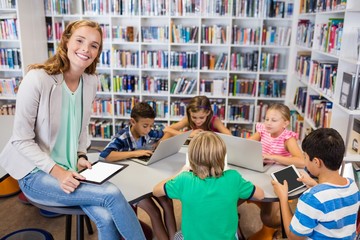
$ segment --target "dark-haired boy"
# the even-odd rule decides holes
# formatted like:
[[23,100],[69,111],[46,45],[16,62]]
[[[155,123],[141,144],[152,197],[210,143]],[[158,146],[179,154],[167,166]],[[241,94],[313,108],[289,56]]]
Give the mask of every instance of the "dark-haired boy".
[[[150,150],[145,147],[150,143],[154,143],[158,141],[162,138],[164,138],[164,134],[162,130],[154,130],[153,127],[156,114],[152,107],[147,102],[139,102],[132,108],[131,113],[130,125],[119,131],[116,135],[100,154],[100,157],[108,161],[116,161],[136,157],[145,156],[149,156],[152,154],[152,150]],[[176,224],[173,209],[172,200],[165,197],[157,198],[156,199],[164,209],[164,215],[166,228],[164,227],[161,212],[151,197],[143,199],[136,204],[145,211],[146,211],[150,218],[155,235],[159,240],[168,239],[172,239],[176,231]]]
[[282,184],[272,181],[275,192],[279,197],[283,221],[288,239],[347,239],[351,240],[355,239],[355,235],[357,214],[359,207],[359,191],[355,182],[351,179],[342,177],[339,173],[339,169],[342,164],[345,151],[345,147],[344,142],[341,136],[335,129],[329,128],[320,128],[310,133],[302,142],[302,148],[305,158],[305,164],[309,172],[314,176],[318,178],[318,183],[306,174],[302,173],[302,177],[298,179],[307,185],[309,189],[305,191],[299,199],[294,216],[293,217],[288,204],[288,186],[286,181]]

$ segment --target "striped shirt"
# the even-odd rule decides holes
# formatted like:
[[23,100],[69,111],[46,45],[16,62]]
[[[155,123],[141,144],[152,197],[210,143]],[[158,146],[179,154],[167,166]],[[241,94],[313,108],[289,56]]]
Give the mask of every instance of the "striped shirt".
[[262,154],[279,155],[287,157],[292,155],[286,150],[285,145],[285,141],[292,137],[296,138],[297,140],[297,135],[296,133],[286,129],[277,137],[275,138],[271,137],[270,133],[267,132],[263,123],[257,123],[256,127],[256,131],[260,134],[261,138],[262,148]]
[[359,207],[359,199],[360,197],[358,188],[356,184],[352,179],[348,179],[348,184],[344,186],[335,185],[327,183],[319,184],[305,191],[299,199],[296,210],[290,225],[290,230],[295,234],[299,236],[306,236],[310,239],[334,239],[351,240],[355,239],[355,235],[357,214]]

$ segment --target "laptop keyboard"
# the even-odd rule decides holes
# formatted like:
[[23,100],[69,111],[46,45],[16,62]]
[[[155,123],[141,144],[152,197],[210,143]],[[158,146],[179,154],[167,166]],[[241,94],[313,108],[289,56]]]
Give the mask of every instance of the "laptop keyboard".
[[150,160],[150,156],[141,156],[136,159],[138,159],[142,161],[147,162]]

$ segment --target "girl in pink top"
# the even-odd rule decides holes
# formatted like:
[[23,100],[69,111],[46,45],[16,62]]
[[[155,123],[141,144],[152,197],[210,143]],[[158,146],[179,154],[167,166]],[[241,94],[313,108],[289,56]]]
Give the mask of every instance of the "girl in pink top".
[[178,122],[167,127],[164,131],[176,135],[183,132],[179,131],[186,127],[193,130],[190,137],[194,137],[198,133],[202,131],[209,131],[218,132],[226,134],[231,135],[230,129],[227,129],[218,117],[213,115],[213,109],[212,111],[210,100],[205,96],[196,96],[191,99],[186,109],[186,116]]
[[[297,142],[297,134],[287,129],[290,122],[290,109],[284,104],[277,103],[270,106],[267,111],[264,123],[258,123],[256,126],[256,132],[250,139],[261,141],[263,149],[263,158],[265,162],[268,162],[286,165],[294,164],[297,168],[304,168],[305,164],[302,152]],[[261,235],[261,239],[272,239],[272,236],[276,230],[280,225],[280,217],[279,204],[278,202],[266,203],[265,202],[260,204],[261,212],[261,217],[263,224],[263,228],[250,239],[258,239]]]

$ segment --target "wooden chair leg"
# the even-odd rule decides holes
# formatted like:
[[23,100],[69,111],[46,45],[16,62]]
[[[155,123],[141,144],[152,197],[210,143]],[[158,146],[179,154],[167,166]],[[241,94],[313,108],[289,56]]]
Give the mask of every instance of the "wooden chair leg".
[[84,217],[84,218],[86,226],[87,226],[88,234],[91,235],[94,233],[93,230],[90,219],[86,214]]
[[71,240],[71,229],[72,219],[72,215],[66,215],[66,227],[65,236],[65,240]]

